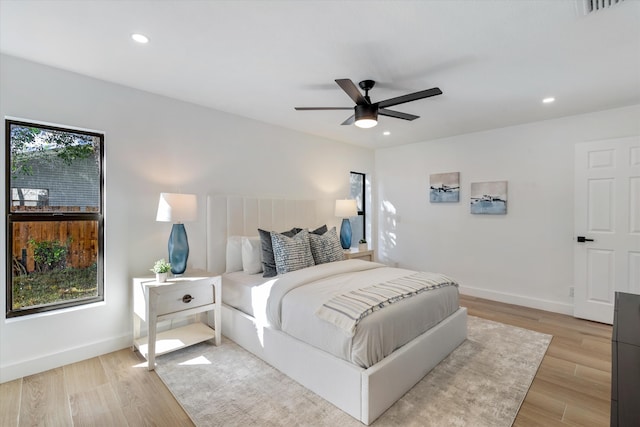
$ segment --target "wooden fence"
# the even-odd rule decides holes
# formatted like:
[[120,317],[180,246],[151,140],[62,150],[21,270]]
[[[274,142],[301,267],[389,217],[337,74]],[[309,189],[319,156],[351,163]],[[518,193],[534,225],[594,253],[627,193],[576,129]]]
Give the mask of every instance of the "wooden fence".
[[[81,221],[39,221],[17,222],[12,223],[12,239],[13,257],[23,264],[29,273],[36,269],[34,257],[34,245],[29,243],[30,239],[36,242],[49,241],[56,241],[63,245],[68,244],[68,251],[66,259],[66,267],[85,268],[90,266],[96,262],[98,251],[98,220],[83,220]],[[27,210],[42,211],[42,207]],[[25,211],[24,207],[19,207],[19,211]],[[57,212],[63,209],[56,208]]]

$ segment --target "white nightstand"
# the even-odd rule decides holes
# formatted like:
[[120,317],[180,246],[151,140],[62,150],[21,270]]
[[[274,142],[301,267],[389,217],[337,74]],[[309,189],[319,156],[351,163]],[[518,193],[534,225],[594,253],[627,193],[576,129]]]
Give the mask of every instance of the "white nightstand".
[[345,251],[345,259],[360,259],[368,261],[374,261],[374,250],[368,250],[362,251],[356,248],[352,248]]
[[[133,335],[135,348],[148,360],[148,369],[153,370],[155,366],[155,356],[166,353],[207,340],[214,339],[217,346],[221,344],[221,278],[204,271],[192,271],[178,277],[174,277],[163,283],[156,282],[154,277],[138,278],[133,279],[134,308],[133,323]],[[157,334],[157,322],[159,321],[197,314],[208,312],[207,325],[198,321],[184,326],[162,332]],[[147,336],[140,337],[141,321],[147,322]]]

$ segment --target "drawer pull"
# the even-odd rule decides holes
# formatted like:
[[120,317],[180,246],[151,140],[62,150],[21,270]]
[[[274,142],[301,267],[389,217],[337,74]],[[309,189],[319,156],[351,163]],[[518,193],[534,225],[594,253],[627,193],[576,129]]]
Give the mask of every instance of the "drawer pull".
[[187,294],[182,297],[182,301],[183,303],[187,303],[191,302],[194,298],[191,295]]

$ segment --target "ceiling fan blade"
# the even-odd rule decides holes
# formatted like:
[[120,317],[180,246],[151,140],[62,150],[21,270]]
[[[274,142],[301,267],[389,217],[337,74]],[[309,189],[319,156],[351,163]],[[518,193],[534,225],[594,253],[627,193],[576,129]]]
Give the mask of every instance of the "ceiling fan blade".
[[430,89],[421,91],[393,98],[378,102],[379,107],[383,108],[417,100],[442,94],[442,91],[438,87]]
[[312,110],[353,110],[353,107],[294,107],[296,111],[297,110],[301,111]]
[[335,79],[336,82],[349,96],[357,105],[370,104],[364,97],[356,85],[349,79]]
[[420,117],[415,115],[400,112],[383,108],[379,108],[378,113],[380,115],[382,115],[411,121],[416,119]]
[[355,114],[351,116],[342,123],[340,124],[343,125],[350,125],[354,123],[355,121]]

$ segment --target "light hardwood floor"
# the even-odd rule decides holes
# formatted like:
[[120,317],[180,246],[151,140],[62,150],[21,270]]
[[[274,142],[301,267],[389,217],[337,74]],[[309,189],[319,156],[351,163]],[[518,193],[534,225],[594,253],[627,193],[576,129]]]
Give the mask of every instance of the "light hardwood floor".
[[[6,383],[0,385],[0,426],[151,426],[193,426],[191,421],[155,373],[147,371],[144,361],[137,353],[125,348],[119,351]],[[513,426],[608,426],[610,406],[611,326],[576,319],[568,316],[463,296],[460,304],[466,307],[471,315],[553,335],[552,341]]]

